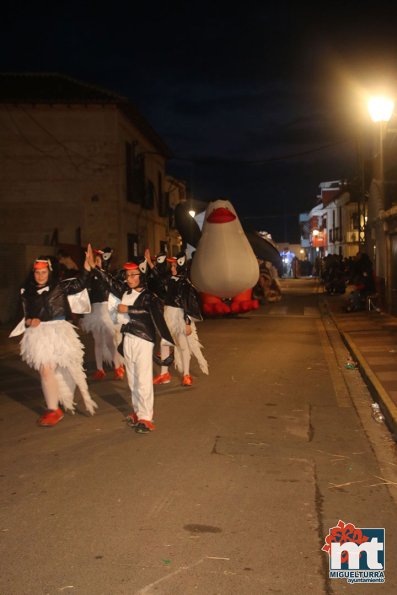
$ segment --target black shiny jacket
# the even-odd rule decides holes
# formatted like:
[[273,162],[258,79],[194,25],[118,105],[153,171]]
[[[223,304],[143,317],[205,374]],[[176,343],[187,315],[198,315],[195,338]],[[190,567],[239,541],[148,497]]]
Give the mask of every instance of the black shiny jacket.
[[43,288],[38,287],[33,282],[21,289],[21,293],[22,305],[25,319],[37,318],[43,322],[50,321],[59,318],[71,318],[71,313],[67,297],[69,295],[78,293],[86,288],[91,274],[83,269],[77,272],[76,277],[63,280],[51,285],[51,282]]
[[97,272],[93,271],[91,275],[88,287],[88,290],[91,303],[99,303],[108,301],[109,294],[109,290],[107,284]]
[[155,268],[149,270],[149,274],[147,280],[147,285],[149,290],[153,292],[160,297],[160,299],[164,301],[166,297],[167,291],[167,283],[170,275],[159,270],[158,267],[153,267]]
[[[174,344],[172,337],[164,318],[163,313],[163,306],[161,301],[158,296],[147,289],[143,289],[132,306],[128,306],[128,313],[131,321],[121,326],[121,333],[129,333],[143,339],[154,343],[156,339],[156,332],[164,339]],[[110,292],[120,299],[125,293],[130,291],[127,285],[124,281],[117,280],[108,273],[102,270],[96,271],[107,285]]]
[[192,284],[188,278],[171,276],[168,280],[167,291],[166,297],[164,303],[167,305],[183,309],[186,322],[188,323],[190,319],[201,321],[202,317],[198,293],[196,289]]

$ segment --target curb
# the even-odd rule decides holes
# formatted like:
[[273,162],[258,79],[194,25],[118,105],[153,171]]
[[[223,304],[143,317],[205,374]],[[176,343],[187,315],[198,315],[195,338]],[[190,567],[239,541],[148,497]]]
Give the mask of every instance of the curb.
[[375,400],[379,405],[384,417],[387,426],[393,435],[393,439],[397,440],[397,408],[375,374],[367,364],[366,360],[350,335],[340,330],[336,322],[335,323],[341,336],[347,347],[359,364],[359,369],[362,376],[370,390],[371,394],[376,397]]
[[326,299],[324,299],[322,303],[327,313],[331,318],[348,350],[359,365],[359,371],[371,394],[375,402],[377,402],[385,418],[385,423],[392,435],[394,440],[397,442],[397,408],[393,402],[389,395],[376,375],[369,366],[365,358],[356,344],[348,332],[343,332],[338,324],[337,318],[333,314]]

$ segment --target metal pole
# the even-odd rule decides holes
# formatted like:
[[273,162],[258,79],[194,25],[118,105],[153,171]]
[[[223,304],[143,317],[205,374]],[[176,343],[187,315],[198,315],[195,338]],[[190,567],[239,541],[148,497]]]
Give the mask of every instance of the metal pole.
[[358,235],[359,251],[365,251],[366,235],[366,213],[367,209],[365,191],[365,174],[364,167],[363,144],[363,140],[358,138],[356,142],[357,150],[357,159],[359,182],[357,202],[358,230]]
[[380,121],[379,124],[379,169],[380,191],[380,205],[381,205],[379,210],[384,210],[385,201],[384,192],[384,166],[383,143],[383,130],[384,122]]

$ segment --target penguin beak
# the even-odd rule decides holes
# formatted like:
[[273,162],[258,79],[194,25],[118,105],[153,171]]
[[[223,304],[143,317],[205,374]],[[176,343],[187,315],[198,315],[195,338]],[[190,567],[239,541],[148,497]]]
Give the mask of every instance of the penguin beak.
[[228,209],[223,207],[219,207],[221,208],[214,209],[207,218],[207,222],[212,223],[226,223],[234,221],[237,217]]

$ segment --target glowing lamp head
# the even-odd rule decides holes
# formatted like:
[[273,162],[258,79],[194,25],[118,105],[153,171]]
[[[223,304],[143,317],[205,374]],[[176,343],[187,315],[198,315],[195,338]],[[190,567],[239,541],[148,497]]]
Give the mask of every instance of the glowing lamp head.
[[376,96],[371,98],[368,102],[368,110],[370,115],[373,122],[388,122],[392,115],[394,108],[394,102],[393,100],[383,96]]

